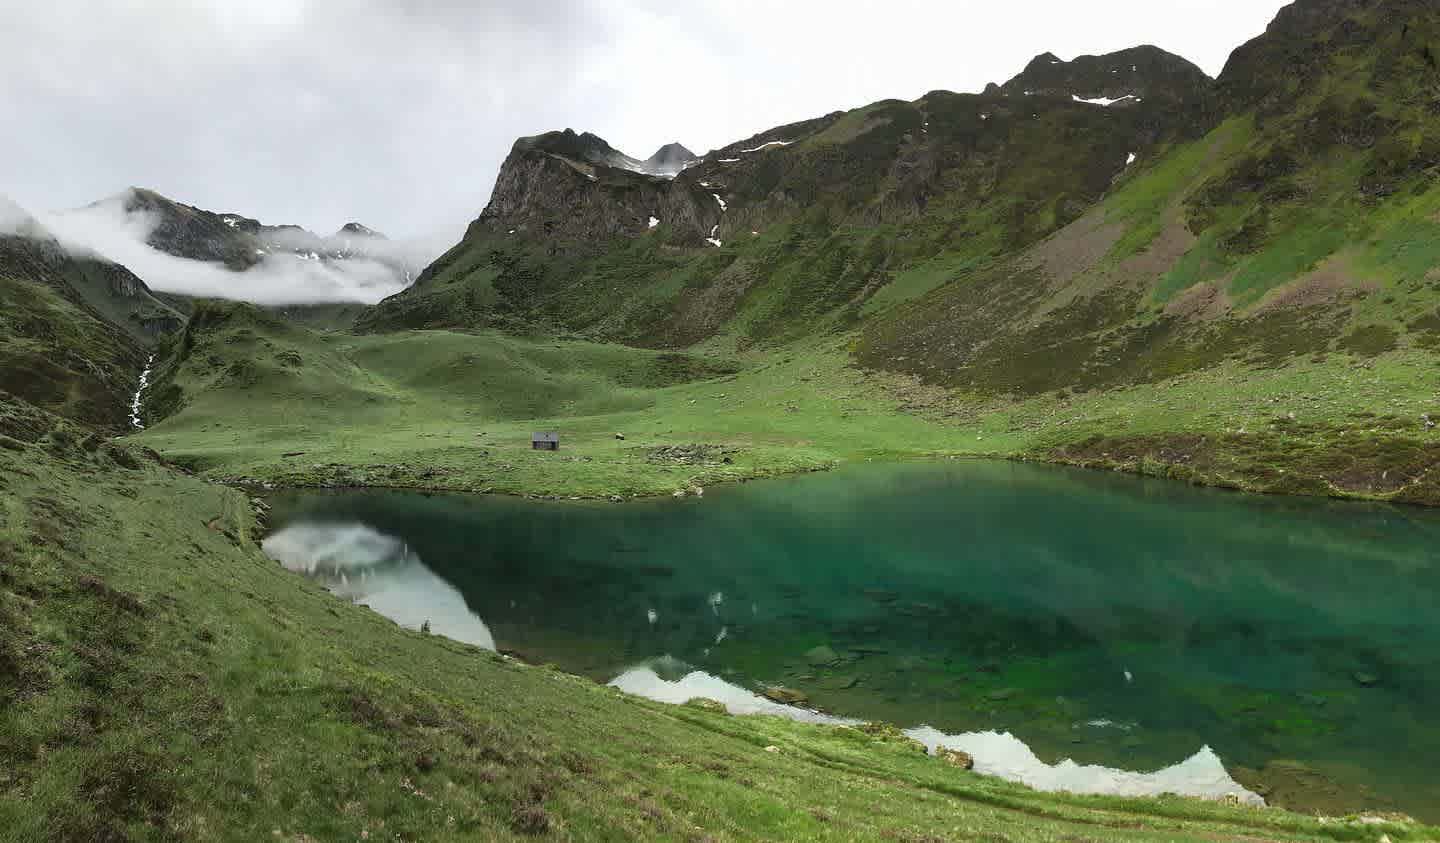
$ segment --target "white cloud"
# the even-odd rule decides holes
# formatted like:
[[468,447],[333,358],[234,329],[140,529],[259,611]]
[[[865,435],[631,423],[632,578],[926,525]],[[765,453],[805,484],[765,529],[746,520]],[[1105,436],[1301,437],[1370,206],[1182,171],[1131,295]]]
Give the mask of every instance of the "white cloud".
[[122,201],[116,198],[77,210],[43,215],[41,222],[70,253],[97,256],[125,265],[153,289],[199,296],[230,298],[264,304],[335,302],[373,303],[404,288],[410,280],[394,264],[402,261],[413,267],[423,267],[454,240],[450,235],[400,241],[365,241],[366,252],[375,259],[315,260],[284,252],[267,253],[258,265],[242,272],[232,271],[221,264],[180,258],[155,249],[146,242],[159,220],[145,212],[126,212]]
[[32,217],[22,208],[4,195],[0,193],[0,235],[12,235],[18,233],[20,229],[32,221]]

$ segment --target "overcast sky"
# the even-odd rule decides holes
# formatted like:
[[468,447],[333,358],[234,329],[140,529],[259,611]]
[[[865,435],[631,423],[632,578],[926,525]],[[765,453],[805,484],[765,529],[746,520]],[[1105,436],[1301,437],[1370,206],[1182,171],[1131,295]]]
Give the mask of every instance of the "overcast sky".
[[972,92],[1016,74],[1032,56],[1048,50],[1068,59],[1148,42],[1181,54],[1216,76],[1232,48],[1262,32],[1283,2],[1272,0],[886,0],[350,0],[49,0],[11,5],[0,28],[0,191],[36,212],[78,206],[138,184],[210,210],[240,212],[269,223],[297,223],[326,234],[352,219],[401,237],[460,230],[485,206],[499,166],[515,137],[563,127],[594,131],[628,154],[644,157],[674,139],[701,153],[773,126],[891,97],[913,99],[934,88]]

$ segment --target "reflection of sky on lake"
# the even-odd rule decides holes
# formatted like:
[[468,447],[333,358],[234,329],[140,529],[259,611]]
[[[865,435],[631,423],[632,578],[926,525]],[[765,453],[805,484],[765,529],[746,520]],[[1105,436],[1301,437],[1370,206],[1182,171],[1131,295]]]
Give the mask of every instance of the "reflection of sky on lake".
[[460,592],[432,572],[402,540],[379,532],[361,523],[296,523],[264,539],[263,550],[288,569],[311,577],[339,596],[365,604],[399,624],[416,630],[428,621],[432,633],[492,650],[496,648],[491,632],[479,617],[471,612]]
[[[1067,758],[1050,765],[1039,758],[1026,743],[1010,733],[994,731],[947,734],[926,725],[906,730],[905,734],[925,745],[932,754],[942,748],[963,751],[973,756],[976,772],[1026,784],[1042,791],[1125,796],[1151,796],[1170,793],[1209,799],[1232,798],[1247,805],[1263,805],[1263,799],[1234,781],[1213,749],[1206,745],[1184,761],[1153,772],[1140,772],[1095,765],[1081,765]],[[608,684],[628,693],[677,706],[699,697],[721,703],[731,714],[779,716],[807,723],[839,726],[856,725],[859,721],[777,703],[703,671],[685,671],[684,663],[667,656],[627,670]],[[666,679],[661,673],[681,674],[675,679]]]

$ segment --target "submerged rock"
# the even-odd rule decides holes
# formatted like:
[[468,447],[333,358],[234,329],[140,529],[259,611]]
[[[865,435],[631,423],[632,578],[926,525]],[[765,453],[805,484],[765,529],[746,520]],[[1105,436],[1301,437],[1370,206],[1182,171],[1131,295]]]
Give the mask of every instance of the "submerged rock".
[[1380,678],[1373,674],[1358,671],[1351,675],[1353,679],[1358,685],[1364,687],[1372,687],[1380,684]]
[[1326,773],[1297,760],[1273,760],[1258,770],[1241,766],[1234,767],[1233,774],[1236,781],[1251,791],[1263,795],[1267,804],[1297,812],[1330,816],[1342,816],[1368,810],[1383,810],[1393,808],[1387,801],[1377,797],[1368,787],[1350,782],[1341,783]]
[[840,657],[836,651],[827,645],[821,645],[806,651],[805,656],[807,663],[814,666],[820,666],[829,665],[839,661]]
[[893,724],[881,722],[868,722],[856,726],[860,731],[882,741],[899,744],[922,754],[929,754],[929,750],[924,743],[910,736]]
[[808,702],[808,697],[803,691],[782,686],[772,686],[764,689],[763,696],[775,702],[787,705],[802,705]]

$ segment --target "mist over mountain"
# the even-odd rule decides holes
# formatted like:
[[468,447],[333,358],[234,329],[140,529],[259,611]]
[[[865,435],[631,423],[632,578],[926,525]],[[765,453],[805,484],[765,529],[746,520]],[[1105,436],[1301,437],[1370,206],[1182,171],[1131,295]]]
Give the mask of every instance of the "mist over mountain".
[[148,190],[133,189],[85,207],[46,215],[45,224],[73,253],[98,255],[127,266],[156,290],[193,296],[221,297],[263,304],[291,304],[348,302],[373,303],[408,286],[421,269],[447,246],[449,237],[443,234],[424,239],[391,240],[361,224],[352,222],[326,237],[292,225],[270,226],[242,214],[211,212],[180,203]]

